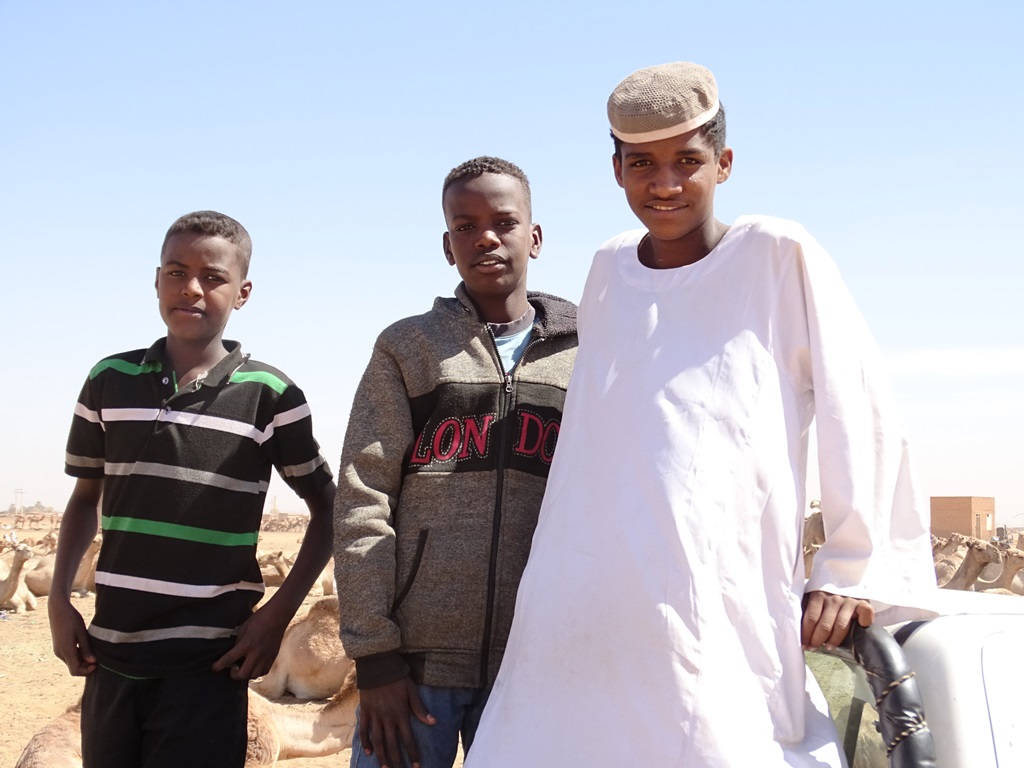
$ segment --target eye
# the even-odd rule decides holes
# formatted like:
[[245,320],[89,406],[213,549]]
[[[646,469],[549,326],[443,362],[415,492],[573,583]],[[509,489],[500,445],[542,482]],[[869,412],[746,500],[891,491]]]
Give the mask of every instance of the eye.
[[519,223],[518,220],[512,219],[506,219],[498,222],[499,226],[509,228],[516,226]]
[[469,231],[473,228],[471,224],[462,224],[464,225],[457,226],[454,231],[458,232],[462,232]]
[[646,159],[637,159],[630,162],[630,167],[637,168],[646,167],[650,165],[650,161]]
[[171,270],[166,272],[167,276],[178,278],[184,276],[184,272],[181,270]]

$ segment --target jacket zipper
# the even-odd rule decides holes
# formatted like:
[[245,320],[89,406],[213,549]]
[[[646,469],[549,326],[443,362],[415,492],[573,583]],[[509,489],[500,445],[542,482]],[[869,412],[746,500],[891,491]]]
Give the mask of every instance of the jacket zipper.
[[[501,428],[497,467],[496,490],[488,573],[486,611],[482,642],[480,666],[480,687],[486,687],[489,677],[489,663],[490,647],[492,639],[496,592],[496,575],[502,513],[502,502],[506,447],[509,427],[507,418],[512,406],[514,391],[514,377],[512,372],[506,372],[492,331],[487,325],[487,332],[491,339],[499,370],[504,380],[504,393],[499,412],[499,421]],[[530,348],[543,341],[543,336],[529,341],[518,361],[522,365]]]

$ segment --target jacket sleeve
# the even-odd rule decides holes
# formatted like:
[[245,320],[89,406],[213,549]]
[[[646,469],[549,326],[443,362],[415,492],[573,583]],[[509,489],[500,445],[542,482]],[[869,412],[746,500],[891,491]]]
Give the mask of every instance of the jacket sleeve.
[[885,624],[929,615],[935,583],[931,554],[927,506],[913,475],[904,427],[884,372],[880,352],[832,260],[809,235],[802,244],[802,270],[808,340],[806,364],[813,396],[825,541],[815,558],[806,588],[873,600],[878,622]]
[[412,421],[407,390],[399,365],[385,343],[379,337],[355,395],[342,451],[334,511],[334,553],[340,615],[340,637],[348,655],[356,661],[359,687],[364,688],[388,683],[409,673],[398,651],[401,645],[400,629],[392,619],[396,570],[394,518],[402,483],[404,458],[413,440]]

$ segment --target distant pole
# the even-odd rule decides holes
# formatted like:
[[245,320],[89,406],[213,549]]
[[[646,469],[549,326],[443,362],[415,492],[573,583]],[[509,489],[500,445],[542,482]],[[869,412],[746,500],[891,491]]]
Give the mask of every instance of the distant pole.
[[16,514],[21,514],[23,509],[22,501],[23,495],[23,490],[19,488],[20,489],[15,489],[15,510]]

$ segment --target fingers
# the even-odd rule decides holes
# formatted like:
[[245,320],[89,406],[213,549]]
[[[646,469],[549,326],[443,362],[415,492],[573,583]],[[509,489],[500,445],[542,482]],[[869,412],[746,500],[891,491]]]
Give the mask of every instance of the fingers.
[[410,692],[410,697],[409,702],[411,713],[421,722],[428,725],[432,725],[436,724],[436,718],[426,709],[414,687]]
[[406,677],[378,687],[360,690],[359,738],[367,755],[375,755],[381,768],[400,768],[404,765],[403,751],[414,768],[419,766],[421,757],[412,726],[412,716],[429,726],[437,722],[427,711],[417,693],[415,685]]
[[231,667],[240,656],[240,655],[237,651],[237,646],[233,646],[230,650],[217,660],[213,665],[211,669],[215,672],[219,672]]
[[360,742],[363,746],[363,750],[366,755],[372,755],[374,751],[370,734],[369,719],[364,710],[360,707],[359,711],[358,730]]
[[97,663],[96,657],[91,651],[88,633],[83,630],[77,639],[77,651],[76,655],[78,662],[78,671],[71,673],[80,676],[84,676],[90,674],[96,669]]
[[817,648],[823,646],[830,648],[841,645],[846,638],[855,617],[860,626],[868,626],[873,622],[874,612],[869,602],[852,598],[816,591],[806,595],[803,620],[801,626],[801,639],[805,648]]
[[875,614],[873,607],[868,601],[858,601],[858,605],[856,609],[856,615],[860,626],[865,627],[871,626],[874,622]]
[[824,593],[817,591],[806,594],[804,600],[804,608],[801,626],[801,642],[804,649],[808,649],[817,646],[812,646],[812,636],[822,613],[824,602]]
[[420,754],[406,717],[404,722],[399,721],[397,725],[393,722],[374,718],[367,726],[368,738],[362,742],[367,755],[376,755],[380,768],[399,768],[403,767],[402,754],[402,746],[404,745],[411,764],[415,768],[419,766]]

